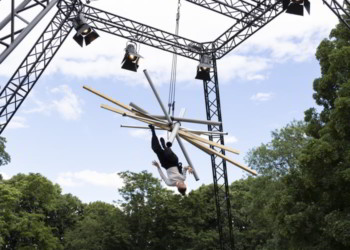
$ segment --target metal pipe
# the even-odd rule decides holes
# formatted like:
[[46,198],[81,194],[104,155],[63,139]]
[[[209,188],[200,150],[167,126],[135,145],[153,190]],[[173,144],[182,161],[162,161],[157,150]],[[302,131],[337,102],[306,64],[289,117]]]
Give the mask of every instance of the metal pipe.
[[[179,129],[180,129],[180,123],[178,122],[176,122],[175,125],[174,125],[171,133],[169,139],[169,140],[172,144],[177,134]],[[184,108],[182,108],[180,112],[179,117],[183,117],[185,115],[186,109]]]
[[15,1],[13,0],[11,2],[11,44],[14,40],[14,25],[15,9]]
[[149,113],[137,105],[132,102],[130,102],[129,105],[130,106],[134,108],[139,111],[143,112],[143,113],[147,114]]
[[[12,13],[5,17],[5,19],[1,22],[0,23],[0,30],[1,30],[11,21]],[[31,0],[26,0],[24,1],[20,4],[19,5],[17,8],[15,8],[14,12],[16,13],[25,7]]]
[[[124,125],[120,125],[121,128],[128,128],[143,129],[151,129],[149,127],[141,126],[136,126]],[[161,128],[156,128],[155,126],[155,130],[166,130]]]
[[199,178],[195,169],[193,166],[192,162],[191,161],[183,144],[179,135],[176,135],[176,138],[179,145],[183,153],[188,164],[192,169],[195,180],[198,181],[199,179]]
[[172,120],[171,120],[169,115],[167,113],[164,105],[161,100],[157,91],[155,88],[153,83],[149,75],[148,74],[147,70],[146,69],[143,71],[153,91],[153,92],[157,99],[159,104],[160,105],[163,112],[165,116],[169,123],[169,124],[173,124]]
[[[167,113],[165,108],[157,92],[149,75],[148,74],[147,70],[146,69],[143,71],[154,93],[163,111],[163,112],[169,123],[169,124],[173,124],[172,121]],[[178,136],[180,135],[176,135],[176,138],[184,155],[187,162],[190,167],[192,168],[195,179],[198,181],[199,179],[198,175],[197,175],[192,163],[182,142],[180,137]]]
[[[220,126],[222,123],[220,122],[204,120],[193,119],[187,118],[176,117],[170,116],[170,118],[174,121],[186,122],[193,123],[203,124],[216,126]],[[166,117],[165,116],[153,115],[152,116],[157,118],[160,119],[166,119]]]
[[[228,133],[226,132],[211,131],[207,131],[195,130],[185,129],[184,131],[192,133],[197,133],[201,134],[208,135],[208,136],[213,134],[213,135],[217,134],[218,135],[228,135]],[[145,126],[141,126],[123,125],[119,125],[123,128],[127,128],[144,129],[150,129],[149,127]],[[155,126],[155,130],[165,130],[167,129],[157,128]],[[181,128],[179,129],[184,129],[182,128]]]
[[[51,1],[47,6],[47,7],[40,12],[30,23],[29,25],[23,29],[23,30],[14,40],[9,46],[9,47],[4,50],[0,55],[0,65],[7,57],[18,45],[27,35],[37,24],[51,9],[54,5],[55,6],[58,1],[59,0],[51,0]],[[6,21],[6,17],[5,19],[0,25],[0,30],[7,24]],[[15,10],[15,12],[16,12],[19,7],[18,6]]]

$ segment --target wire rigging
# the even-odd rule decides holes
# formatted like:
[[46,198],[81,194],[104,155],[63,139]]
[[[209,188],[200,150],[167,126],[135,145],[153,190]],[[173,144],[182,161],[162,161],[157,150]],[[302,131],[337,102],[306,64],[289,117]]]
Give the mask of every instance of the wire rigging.
[[[168,103],[168,114],[174,116],[175,106],[176,85],[177,63],[177,54],[174,53],[172,59],[171,75],[170,80],[169,94]],[[179,33],[180,10],[181,4],[181,0],[178,0],[177,12],[176,17],[176,23],[175,34],[178,35]]]

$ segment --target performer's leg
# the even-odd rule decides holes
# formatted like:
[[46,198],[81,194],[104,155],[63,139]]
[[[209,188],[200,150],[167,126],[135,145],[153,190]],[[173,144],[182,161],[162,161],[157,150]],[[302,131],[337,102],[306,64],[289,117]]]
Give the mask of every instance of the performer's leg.
[[154,127],[153,125],[149,125],[150,128],[152,132],[152,139],[151,143],[152,149],[157,155],[161,153],[162,153],[163,150],[162,149],[159,143],[158,138],[155,132]]

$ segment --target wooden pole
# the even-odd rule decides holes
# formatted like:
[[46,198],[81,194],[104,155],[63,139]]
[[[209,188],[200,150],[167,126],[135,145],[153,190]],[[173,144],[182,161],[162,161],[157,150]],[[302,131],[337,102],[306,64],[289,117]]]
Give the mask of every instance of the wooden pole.
[[201,143],[198,142],[189,138],[181,137],[183,138],[190,143],[203,151],[211,155],[212,154],[214,154],[229,162],[234,165],[251,174],[255,176],[257,175],[257,172],[235,161],[220,153],[208,147],[207,147]]
[[132,107],[129,106],[118,101],[113,99],[114,98],[108,97],[109,96],[103,94],[98,91],[91,88],[87,86],[83,86],[83,88],[102,98],[103,98],[117,105],[118,106],[123,108],[131,112],[132,112]]
[[215,142],[213,141],[208,140],[201,137],[193,134],[188,133],[184,132],[186,131],[180,130],[179,133],[182,136],[184,136],[191,139],[203,142],[210,145],[221,148],[221,149],[226,150],[230,152],[235,154],[239,154],[240,153],[239,151],[226,146]]

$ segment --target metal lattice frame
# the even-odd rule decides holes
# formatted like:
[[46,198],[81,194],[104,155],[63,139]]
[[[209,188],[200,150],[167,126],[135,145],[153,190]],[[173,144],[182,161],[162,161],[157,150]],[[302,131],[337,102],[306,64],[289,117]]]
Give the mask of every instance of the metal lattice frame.
[[[232,219],[229,195],[229,186],[227,172],[226,161],[214,155],[211,155],[212,168],[214,187],[215,198],[218,226],[220,241],[220,249],[231,250],[229,249],[234,249],[234,241],[232,231]],[[216,60],[214,56],[213,61],[213,67],[210,81],[203,81],[206,110],[207,120],[212,120],[222,122],[221,107],[220,98],[218,77]],[[212,135],[208,139],[224,145],[224,139],[223,135]],[[208,131],[216,131],[223,132],[223,123],[219,126],[208,125]],[[225,154],[225,150],[220,150],[220,153]],[[211,146],[211,148],[215,150],[215,148]]]
[[55,15],[38,40],[35,45],[30,51],[6,85],[1,91],[0,96],[0,132],[2,132],[28,95],[30,91],[38,80],[67,37],[72,28],[71,23],[67,21],[70,15],[75,13],[72,8],[67,14],[59,10]]
[[84,6],[82,12],[88,21],[90,25],[96,29],[140,43],[147,45],[175,54],[195,60],[199,60],[199,53],[202,53],[202,47],[201,43],[152,27],[102,10],[88,6]]
[[[98,30],[105,32],[194,60],[198,60],[202,54],[212,54],[213,66],[211,81],[203,81],[207,116],[208,120],[222,121],[216,60],[223,57],[283,12],[282,0],[184,0],[231,18],[235,21],[234,25],[212,42],[200,43],[117,15],[82,4],[81,0],[51,0],[51,5],[54,1],[58,1],[58,11],[29,53],[6,85],[0,93],[0,134],[1,134],[57,52],[67,37],[72,28],[70,20],[82,12],[91,26]],[[227,176],[226,162],[218,158],[211,156],[218,227],[220,239],[220,249],[234,249],[232,230],[232,219],[229,195],[229,188]],[[10,34],[0,40],[0,44],[6,47],[15,46],[49,10],[49,0],[33,0],[33,3],[45,7],[42,13],[24,29],[16,31],[13,26]],[[340,5],[336,0],[322,0],[349,28],[349,12],[345,5],[350,0],[344,0],[344,4]],[[10,19],[13,25],[15,16],[19,14],[19,10],[24,11],[29,8],[28,3],[32,0],[25,0],[15,9],[13,5]],[[223,136],[213,136],[209,139],[224,144]],[[223,131],[222,125],[220,126],[208,126],[209,131]],[[10,39],[12,44],[4,42],[4,39]],[[8,19],[0,24],[4,25],[9,23]]]
[[[282,0],[277,0],[272,4],[259,4],[255,7],[251,9],[249,13],[245,15],[231,27],[214,41],[210,46],[217,48],[215,55],[216,58],[219,59],[223,57],[259,30],[278,16],[283,13],[283,9]],[[264,1],[266,2],[272,2],[271,1]]]
[[[55,6],[58,0],[26,0],[22,2],[15,9],[15,0],[11,0],[11,12],[0,24],[0,31],[9,26],[9,30],[6,34],[1,34],[0,41],[0,60],[0,65],[6,58],[17,46],[35,26],[49,11],[53,6]],[[31,19],[25,18],[27,12],[31,13],[34,11],[40,11],[35,15],[31,15]]]
[[336,0],[323,0],[323,3],[327,5],[327,6],[339,19],[341,21],[350,29],[350,1],[348,0],[343,0],[343,4],[341,4]]

